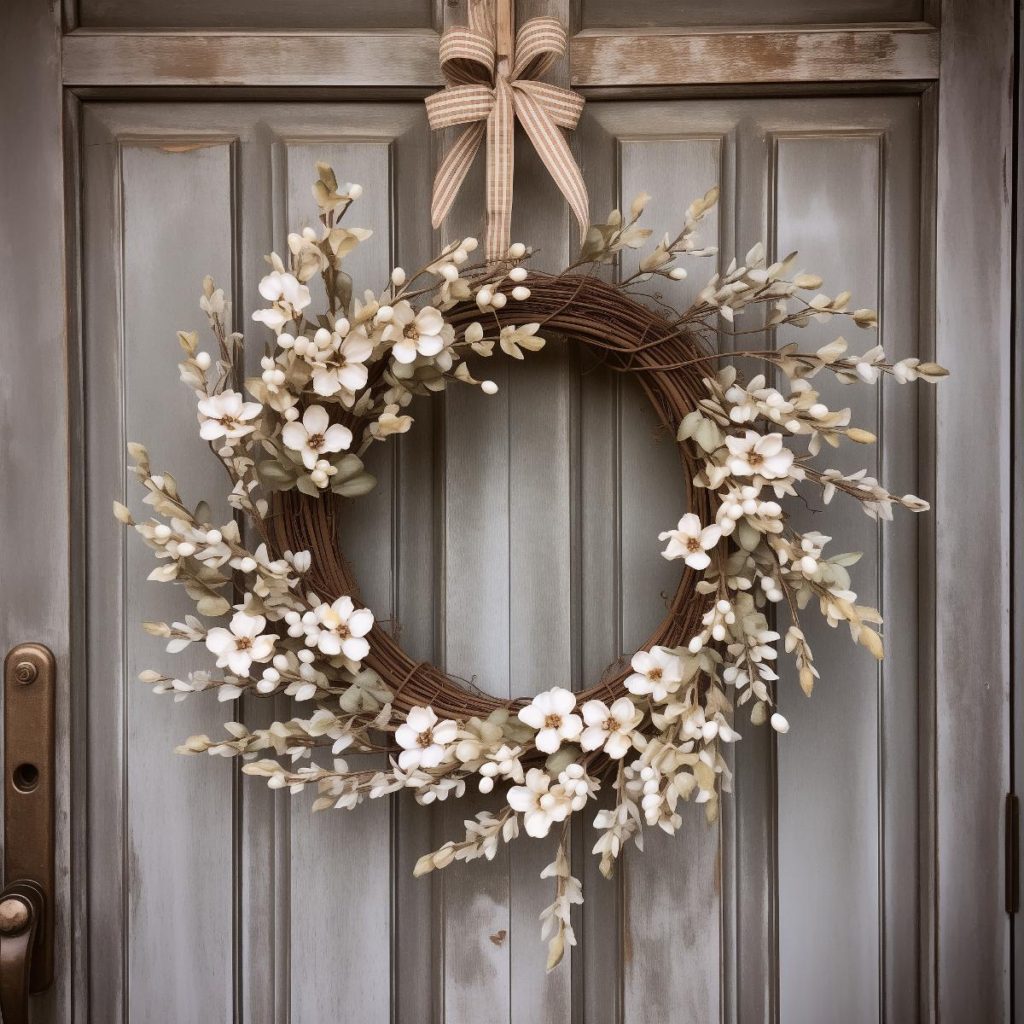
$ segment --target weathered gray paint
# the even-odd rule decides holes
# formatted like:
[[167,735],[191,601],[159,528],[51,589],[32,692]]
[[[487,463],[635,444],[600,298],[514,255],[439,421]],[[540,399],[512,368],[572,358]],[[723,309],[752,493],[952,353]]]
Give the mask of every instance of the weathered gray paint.
[[[143,433],[190,490],[216,492],[206,460],[185,458],[195,424],[188,394],[173,387],[174,327],[202,324],[195,302],[202,273],[212,268],[235,293],[239,326],[254,301],[262,254],[305,211],[309,161],[323,152],[368,188],[361,215],[379,231],[358,268],[376,282],[392,260],[415,266],[432,245],[424,207],[433,153],[419,103],[86,104],[82,112],[83,394],[77,393],[77,345],[70,344],[70,402],[53,382],[33,390],[24,344],[7,353],[20,385],[4,392],[9,473],[25,471],[23,430],[32,425],[31,485],[46,500],[25,506],[26,482],[5,490],[3,580],[32,576],[5,608],[11,644],[31,634],[67,651],[66,488],[60,430],[39,441],[35,412],[58,399],[53,422],[70,418],[85,506],[74,505],[73,529],[85,529],[73,578],[85,592],[73,624],[86,638],[64,706],[63,752],[76,747],[75,847],[62,817],[64,865],[75,850],[77,904],[61,903],[62,942],[78,931],[74,997],[68,960],[58,988],[38,1003],[37,1018],[94,1020],[404,1021],[625,1023],[678,1016],[731,1021],[1007,1019],[1008,933],[1002,914],[1000,794],[1008,776],[1006,441],[963,444],[978,401],[1005,427],[1010,388],[985,367],[1008,366],[1008,277],[982,254],[1009,244],[999,156],[1007,141],[1008,4],[996,4],[981,36],[966,5],[946,4],[942,89],[901,96],[653,101],[636,92],[590,106],[576,140],[598,215],[644,186],[669,221],[715,172],[724,186],[718,233],[724,259],[763,234],[777,253],[797,244],[828,281],[880,300],[887,350],[905,355],[932,345],[932,264],[938,267],[937,355],[958,372],[934,400],[912,388],[851,395],[861,425],[880,428],[879,469],[902,489],[937,493],[937,515],[876,530],[866,518],[831,509],[837,544],[868,551],[856,574],[862,596],[880,601],[889,621],[889,658],[879,673],[839,635],[819,643],[823,679],[809,704],[784,680],[781,694],[795,728],[782,740],[748,727],[735,752],[738,790],[711,831],[690,808],[684,835],[653,842],[608,884],[595,875],[588,827],[573,836],[588,895],[568,969],[544,978],[536,915],[550,895],[535,877],[550,851],[522,840],[509,859],[412,881],[414,858],[455,831],[469,804],[431,813],[405,801],[311,821],[304,805],[237,776],[231,765],[174,758],[172,744],[190,731],[215,730],[227,709],[199,699],[175,706],[132,681],[135,671],[164,657],[135,623],[175,612],[166,588],[141,583],[147,556],[109,520],[109,501],[123,486],[122,440]],[[380,456],[381,491],[355,506],[350,541],[374,607],[398,616],[407,646],[498,693],[527,693],[567,678],[580,687],[645,634],[671,577],[652,536],[677,514],[678,473],[669,444],[655,435],[636,390],[555,345],[523,366],[486,365],[503,389],[491,399],[462,390],[420,409],[415,431]],[[537,188],[532,204],[520,201],[514,231],[559,265],[570,249],[570,222],[531,153],[521,146],[519,180]],[[58,130],[55,76],[49,115],[17,129],[25,156],[8,169],[17,200],[3,222],[38,255],[40,211],[23,223],[24,197],[50,179],[30,171]],[[448,233],[480,230],[478,173]],[[139,224],[173,256],[165,278],[152,278],[153,250],[123,231]],[[55,30],[35,12],[3,35],[48,44]],[[21,300],[40,279],[34,256],[5,269]],[[11,337],[34,338],[55,304],[40,299]],[[488,594],[490,616],[476,641],[464,625]],[[56,543],[38,546],[40,508],[53,515]],[[66,116],[73,157],[80,108],[71,100]],[[965,518],[964,489],[992,496]],[[980,664],[997,686],[966,691]],[[969,166],[974,190],[966,199],[954,184]],[[63,338],[56,321],[31,357]],[[971,573],[946,556],[968,544]],[[69,210],[76,217],[77,167],[71,162]],[[0,70],[19,75],[26,44]],[[938,127],[938,203],[930,161]],[[284,701],[245,714],[288,714]],[[176,71],[201,85],[202,65]],[[37,204],[56,219],[60,197]]]

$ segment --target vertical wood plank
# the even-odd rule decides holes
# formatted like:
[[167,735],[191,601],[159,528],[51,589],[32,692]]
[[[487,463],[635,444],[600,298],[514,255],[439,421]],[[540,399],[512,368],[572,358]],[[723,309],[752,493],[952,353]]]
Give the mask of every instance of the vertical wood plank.
[[[823,992],[828,992],[850,1022],[876,1020],[880,998],[879,843],[879,747],[881,670],[866,651],[850,651],[848,632],[829,629],[812,614],[804,627],[823,674],[813,701],[804,701],[787,665],[779,686],[779,704],[793,728],[778,744],[779,887],[781,1019],[809,1023],[821,1019]],[[842,288],[852,290],[858,305],[875,306],[880,298],[882,190],[880,138],[876,135],[845,137],[825,133],[776,138],[774,247],[780,255],[799,249],[804,264],[822,275],[831,294]],[[854,502],[830,504],[827,529],[840,549],[865,552],[852,574],[861,601],[876,606],[880,603],[879,528]],[[875,433],[880,428],[880,390],[844,387],[830,380],[816,381],[827,405],[853,408],[853,423]],[[874,338],[835,323],[810,325],[800,336],[801,344],[815,348],[842,334],[848,336],[852,351],[862,352],[874,344]],[[879,475],[875,450],[848,447],[822,457],[822,463],[848,472],[865,465],[872,476]],[[794,504],[790,510],[796,530],[821,529],[815,514]]]
[[[953,385],[939,390],[936,400],[937,443],[934,517],[939,529],[935,563],[937,949],[935,967],[939,1018],[1005,1020],[1010,1013],[1009,971],[1010,925],[1003,908],[1003,791],[1009,777],[1009,518],[1002,512],[1010,505],[1011,313],[1011,191],[1014,6],[1006,0],[952,1],[942,5],[941,82],[938,105],[936,297],[936,357],[951,370]],[[956,251],[979,254],[967,270]],[[984,409],[987,425],[979,435],[978,409]],[[963,181],[971,182],[967,201]],[[955,250],[944,242],[956,238]]]
[[0,577],[4,584],[2,651],[29,639],[47,644],[57,661],[56,736],[56,978],[50,990],[34,999],[39,1012],[55,1019],[69,1018],[77,990],[84,986],[87,958],[75,928],[86,906],[86,892],[71,885],[72,873],[81,870],[85,856],[81,748],[71,742],[83,719],[70,699],[84,677],[81,656],[83,595],[80,575],[69,581],[69,569],[79,569],[83,555],[81,520],[81,456],[79,411],[69,404],[79,395],[81,366],[76,322],[77,282],[67,241],[75,232],[75,207],[65,210],[65,198],[73,192],[75,164],[65,167],[63,98],[60,83],[61,10],[50,5],[6,4],[0,11],[0,79],[6,95],[29,95],[33,102],[5,103],[3,125],[9,143],[0,154],[0,213],[6,238],[0,287],[0,302],[6,317],[5,369],[0,378],[0,460],[4,467],[4,485],[0,503]]
[[[623,655],[620,480],[619,376],[604,368],[592,353],[576,352],[579,399],[577,508],[573,518],[578,534],[577,574],[580,687],[596,684],[610,665],[616,664]],[[574,840],[578,844],[574,871],[583,883],[585,901],[581,909],[580,944],[573,963],[578,976],[580,1019],[588,1024],[620,1024],[623,1018],[623,872],[621,864],[609,881],[601,875],[592,849],[597,837],[591,812],[580,822]],[[594,105],[587,105],[577,136],[581,163],[586,167],[591,221],[601,223],[619,202],[618,141],[606,128]],[[609,785],[599,798],[601,806],[613,806],[614,792]]]
[[[390,1019],[391,915],[390,801],[369,801],[352,811],[311,814],[306,800],[294,799],[291,808],[291,1012],[294,1021],[328,1021],[342,1005],[359,1006],[360,1019],[368,1024],[383,1024]],[[385,140],[341,141],[284,141],[282,157],[286,178],[281,184],[287,231],[315,223],[316,209],[310,191],[318,159],[332,164],[340,180],[364,183],[364,196],[349,214],[352,226],[370,226],[375,233],[346,259],[346,270],[358,284],[378,290],[388,278],[391,264],[392,212],[390,145]],[[380,621],[390,621],[394,614],[394,445],[381,445],[372,450],[367,462],[379,483],[370,495],[343,503],[339,542],[351,559],[363,598]],[[321,281],[312,287],[315,308],[324,308]]]
[[[733,747],[733,795],[723,809],[724,850],[723,881],[725,916],[723,929],[724,1019],[729,1024],[755,1022],[774,1024],[778,1019],[777,878],[777,846],[776,823],[777,793],[776,734],[769,727],[754,727],[746,710],[737,713],[735,724],[743,739]],[[755,104],[736,107],[735,165],[724,181],[726,194],[732,195],[735,208],[734,226],[730,232],[732,251],[742,256],[757,239],[769,244],[768,217],[773,204],[770,198],[769,156],[766,135],[758,121]],[[752,348],[771,345],[765,333],[748,335],[741,339],[721,338],[721,345],[736,348],[741,340]],[[743,325],[747,331],[761,322],[753,316]],[[762,367],[745,368],[756,374]]]
[[[108,957],[90,959],[87,1013],[120,1024],[124,1018],[124,916],[125,888],[123,870],[124,761],[123,722],[125,689],[123,682],[125,554],[127,539],[110,532],[105,500],[99,505],[101,491],[122,495],[125,488],[122,403],[100,402],[82,410],[91,437],[111,439],[93,451],[87,450],[90,494],[97,495],[87,505],[85,544],[93,552],[111,552],[112,571],[103,579],[87,574],[88,632],[85,643],[87,692],[88,777],[112,780],[103,794],[87,788],[87,864],[108,863],[116,867],[104,876],[87,875],[89,900],[88,943],[91,948],[107,947]],[[120,219],[118,147],[103,122],[89,109],[83,119],[83,291],[90,301],[84,303],[83,346],[89,337],[110,338],[106,345],[96,345],[85,365],[84,391],[87,395],[107,381],[107,389],[122,387],[119,304],[121,263],[116,257]],[[95,632],[118,640],[112,644],[89,643]]]
[[[684,805],[682,829],[673,837],[648,829],[642,854],[630,847],[624,860],[626,949],[624,1002],[627,1022],[681,1014],[696,1020],[718,1020],[721,1010],[719,949],[721,920],[720,828],[706,826],[701,807]],[[662,558],[658,534],[673,527],[685,512],[685,486],[674,436],[665,432],[638,385],[626,379],[620,397],[621,465],[622,634],[627,656],[640,645],[664,614],[665,604],[678,583],[679,566]],[[680,137],[654,140],[636,136],[620,141],[620,207],[627,210],[636,192],[651,193],[644,221],[669,231],[678,230],[685,205],[722,179],[722,143],[718,137]],[[679,283],[657,283],[666,300],[685,309],[700,288],[704,269],[713,273],[714,261],[688,260],[685,265],[694,277]],[[707,244],[720,243],[718,210],[709,214],[703,236]],[[673,956],[665,956],[664,934],[670,930],[675,940]],[[633,260],[627,258],[624,268],[633,271]]]
[[[124,689],[121,712],[95,740],[110,743],[112,729],[123,730],[123,868],[128,895],[123,924],[127,954],[125,985],[128,1015],[144,1015],[152,1006],[164,1006],[174,1017],[229,1021],[233,1015],[233,949],[232,766],[176,756],[173,747],[191,733],[220,731],[224,708],[199,699],[183,702],[172,715],[167,703],[136,681],[139,671],[148,667],[178,674],[190,667],[206,667],[205,651],[169,656],[140,629],[143,619],[174,621],[195,608],[180,588],[146,583],[153,556],[134,536],[126,538],[122,661],[111,675]],[[117,252],[123,262],[122,333],[86,336],[87,349],[120,343],[120,376],[94,381],[89,401],[121,408],[123,417],[119,436],[91,439],[123,452],[124,440],[147,440],[154,468],[172,469],[187,500],[209,499],[215,515],[230,517],[223,495],[222,471],[209,457],[196,432],[194,395],[176,385],[178,352],[173,329],[201,324],[198,300],[204,267],[224,282],[232,277],[234,201],[231,145],[225,142],[180,146],[185,137],[151,145],[124,143],[120,147],[122,217]],[[133,485],[126,500],[139,520],[148,513]],[[193,257],[169,271],[165,254],[186,251]]]

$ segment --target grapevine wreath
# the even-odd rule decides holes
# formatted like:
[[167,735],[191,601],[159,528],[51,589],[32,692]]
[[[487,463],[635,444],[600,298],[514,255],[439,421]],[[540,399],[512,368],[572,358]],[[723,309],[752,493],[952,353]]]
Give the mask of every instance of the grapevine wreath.
[[[593,816],[594,851],[606,876],[629,841],[642,848],[643,827],[681,828],[680,799],[704,804],[710,822],[731,779],[724,748],[740,738],[734,724],[740,711],[784,734],[789,724],[774,705],[778,647],[792,658],[805,694],[818,675],[800,617],[811,607],[880,659],[879,612],[858,602],[847,571],[858,555],[826,553],[827,535],[794,530],[783,499],[814,489],[826,506],[837,495],[858,501],[871,518],[890,519],[894,504],[916,512],[929,506],[914,495],[896,496],[864,472],[844,473],[822,464],[821,453],[844,442],[870,445],[876,438],[822,401],[812,382],[822,372],[847,384],[940,379],[946,370],[915,358],[890,363],[879,345],[853,355],[842,337],[810,352],[778,336],[810,321],[844,320],[868,332],[878,326],[872,310],[850,308],[850,294],[825,295],[817,275],[796,271],[796,253],[771,263],[760,244],[711,280],[682,313],[644,296],[636,286],[658,277],[669,286],[687,275],[679,259],[714,255],[698,241],[699,224],[718,199],[716,188],[689,205],[680,231],[649,246],[651,231],[638,225],[647,196],[586,231],[579,259],[559,275],[528,271],[530,249],[506,242],[504,216],[490,218],[486,258],[475,258],[476,239],[459,238],[414,274],[396,267],[384,289],[354,297],[343,260],[371,232],[341,223],[362,190],[319,163],[314,191],[320,226],[289,235],[286,257],[271,253],[259,290],[267,305],[252,316],[272,337],[257,377],[242,380],[243,346],[223,291],[206,278],[200,303],[217,342],[216,359],[200,348],[196,333],[181,333],[181,379],[196,393],[199,433],[226,471],[234,519],[216,524],[206,504],[189,505],[170,474],[153,469],[143,445],[128,446],[153,516],[140,522],[118,501],[114,514],[140,534],[161,562],[148,578],[181,584],[197,608],[181,622],[145,624],[174,653],[198,643],[215,659],[217,671],[142,672],[141,680],[178,699],[213,690],[221,701],[286,694],[294,698],[296,716],[257,730],[232,720],[222,738],[191,736],[180,751],[244,758],[244,770],[294,794],[315,788],[314,810],[347,808],[409,788],[421,804],[458,798],[470,787],[496,795],[497,805],[465,822],[465,834],[420,857],[416,875],[494,853],[519,835],[559,837],[555,859],[541,874],[554,879],[555,898],[541,915],[552,968],[574,940],[569,910],[583,899],[567,855],[571,816],[584,813],[603,788],[613,795]],[[479,370],[491,358],[523,359],[549,336],[587,347],[607,366],[638,379],[666,431],[676,438],[686,483],[687,510],[660,535],[665,558],[682,562],[680,581],[663,619],[643,647],[581,693],[557,684],[532,698],[502,701],[409,656],[365,604],[337,540],[337,523],[376,482],[363,465],[368,450],[412,429],[411,399],[459,386],[498,390]],[[720,338],[767,331],[780,340],[773,348],[718,350]],[[321,276],[328,309],[314,314],[309,282]],[[383,753],[375,768],[348,766],[346,755]],[[747,380],[733,364],[739,357],[763,370]],[[334,760],[313,761],[319,748],[329,748]],[[634,272],[625,258],[642,249]],[[757,320],[741,330],[741,313]]]

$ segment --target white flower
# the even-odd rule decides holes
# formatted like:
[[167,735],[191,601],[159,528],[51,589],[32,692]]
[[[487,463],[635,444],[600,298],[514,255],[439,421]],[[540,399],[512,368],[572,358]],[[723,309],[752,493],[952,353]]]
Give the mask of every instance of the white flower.
[[531,768],[526,775],[525,786],[512,786],[508,793],[508,804],[513,810],[524,814],[524,824],[527,834],[535,838],[540,838],[546,836],[553,822],[564,821],[572,809],[570,799],[561,787],[556,785],[552,788],[549,776],[539,768]]
[[211,441],[224,437],[229,443],[255,430],[257,425],[247,422],[259,416],[262,410],[262,404],[255,402],[244,402],[241,395],[232,390],[226,390],[216,395],[200,399],[198,405],[200,424],[200,435],[204,440]]
[[794,459],[793,452],[783,447],[783,436],[778,433],[762,435],[755,431],[747,430],[743,437],[726,436],[726,443],[730,453],[727,463],[729,471],[735,476],[746,476],[757,475],[766,480],[780,479],[789,475]]
[[351,332],[339,346],[337,358],[331,365],[319,366],[313,370],[313,388],[320,395],[331,396],[343,389],[352,392],[360,391],[367,383],[368,371],[364,363],[372,356],[373,344],[367,336],[364,330],[361,328]]
[[442,315],[435,307],[427,306],[416,312],[407,300],[401,300],[392,307],[391,318],[383,332],[384,340],[392,343],[393,355],[397,362],[407,364],[414,362],[417,355],[434,356],[440,353],[444,348],[443,330],[445,325]]
[[535,742],[536,748],[545,753],[555,753],[564,741],[576,741],[584,728],[580,715],[572,713],[576,705],[576,697],[572,692],[563,688],[556,687],[536,695],[531,704],[518,711],[519,719],[537,731]]
[[455,741],[458,731],[457,723],[450,720],[439,721],[431,707],[413,707],[408,713],[406,721],[395,731],[396,740],[403,750],[399,757],[399,767],[405,771],[421,768],[436,768],[445,757],[445,746]]
[[610,708],[601,700],[590,700],[583,705],[581,711],[586,726],[581,737],[581,745],[583,749],[589,751],[601,748],[613,759],[622,759],[631,747],[631,735],[642,716],[628,697],[620,697],[612,703]]
[[308,287],[300,283],[294,275],[277,271],[273,271],[261,280],[259,286],[259,292],[264,299],[272,302],[286,304],[296,311],[300,311],[308,306],[312,300]]
[[657,703],[664,702],[669,694],[674,693],[682,683],[684,676],[684,669],[682,660],[666,648],[655,645],[650,651],[640,651],[634,654],[631,663],[634,673],[625,679],[626,689],[637,695],[650,695],[653,701]]
[[659,534],[659,539],[663,541],[668,540],[668,545],[662,553],[663,557],[670,560],[683,558],[686,565],[696,570],[704,570],[712,561],[706,553],[718,543],[722,533],[721,528],[715,524],[702,528],[699,518],[694,513],[688,513],[680,519],[676,530],[666,531]]
[[284,325],[289,322],[290,317],[277,308],[273,308],[257,310],[251,315],[254,321],[263,323],[276,333],[280,332]]
[[323,653],[332,657],[341,654],[353,662],[360,662],[369,653],[369,644],[365,637],[372,627],[374,620],[372,612],[365,608],[356,609],[350,597],[342,596],[332,604],[323,603],[312,613],[308,613],[303,618],[307,646],[318,648]]
[[342,424],[330,424],[329,415],[324,407],[319,405],[311,405],[305,411],[301,421],[291,421],[285,424],[282,431],[282,440],[287,447],[300,453],[304,466],[312,471],[323,453],[339,452],[348,448],[352,441],[352,432]]
[[276,639],[275,635],[262,635],[267,620],[262,616],[251,616],[239,610],[231,619],[229,628],[217,627],[210,630],[206,637],[206,647],[217,656],[218,667],[227,667],[234,675],[247,676],[253,661],[265,662],[272,656]]

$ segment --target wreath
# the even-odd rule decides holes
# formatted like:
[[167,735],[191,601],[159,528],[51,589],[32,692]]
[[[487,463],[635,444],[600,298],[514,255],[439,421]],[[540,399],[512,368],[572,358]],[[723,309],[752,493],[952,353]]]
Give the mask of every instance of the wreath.
[[[371,231],[341,225],[360,190],[320,163],[314,190],[321,227],[289,235],[287,256],[272,255],[258,290],[267,303],[252,319],[274,333],[257,377],[242,380],[243,346],[224,293],[207,277],[200,303],[217,342],[216,358],[200,348],[196,333],[181,332],[181,379],[196,393],[199,433],[226,471],[234,519],[215,524],[205,503],[189,505],[170,473],[154,471],[143,445],[128,446],[153,517],[138,522],[126,506],[115,502],[115,516],[140,534],[160,562],[149,579],[182,584],[197,610],[181,622],[145,624],[173,652],[205,645],[220,671],[143,672],[140,679],[177,700],[210,690],[222,701],[284,693],[295,699],[296,716],[261,730],[228,721],[225,737],[192,736],[178,750],[244,759],[243,771],[294,794],[315,788],[314,810],[347,808],[409,788],[421,804],[463,796],[468,786],[500,795],[501,805],[467,820],[465,834],[420,857],[416,875],[494,853],[517,836],[558,834],[557,855],[542,875],[555,879],[555,898],[541,915],[552,968],[573,941],[570,907],[583,899],[567,855],[570,820],[610,787],[611,806],[595,811],[595,853],[606,876],[630,840],[640,849],[645,825],[674,833],[682,824],[679,801],[702,803],[711,822],[730,779],[724,747],[737,740],[736,709],[784,734],[789,726],[774,702],[778,647],[791,657],[808,696],[818,675],[800,618],[814,606],[831,627],[846,623],[854,640],[880,659],[879,612],[859,602],[847,574],[857,555],[825,553],[828,536],[793,529],[782,500],[813,487],[827,505],[837,493],[858,501],[871,518],[890,519],[894,504],[916,512],[929,507],[920,497],[892,494],[875,479],[818,465],[822,445],[871,444],[875,437],[823,402],[811,381],[822,371],[847,384],[940,379],[943,367],[911,358],[890,364],[878,345],[853,356],[841,337],[811,352],[792,342],[764,350],[717,351],[722,332],[741,338],[734,319],[763,310],[761,332],[842,318],[867,331],[878,326],[873,311],[850,308],[850,295],[824,295],[818,276],[796,271],[796,253],[770,264],[761,245],[711,279],[692,306],[680,313],[637,292],[636,285],[657,277],[668,284],[686,277],[679,258],[713,255],[698,239],[699,223],[718,198],[716,188],[689,205],[681,231],[654,244],[627,276],[622,257],[645,246],[652,232],[638,225],[647,196],[587,232],[579,260],[559,275],[528,272],[529,248],[513,243],[500,258],[474,261],[475,239],[457,239],[415,274],[395,267],[385,288],[354,298],[343,260]],[[682,562],[681,579],[663,620],[643,647],[581,694],[559,685],[530,699],[501,701],[410,657],[365,604],[336,539],[336,523],[375,483],[364,462],[368,450],[412,429],[411,399],[457,386],[498,390],[472,368],[500,354],[519,361],[542,347],[550,334],[586,346],[617,372],[637,376],[663,425],[677,438],[689,509],[660,535],[665,558]],[[346,755],[386,754],[386,767],[349,768]],[[314,316],[309,282],[321,276],[328,309]],[[756,359],[765,372],[746,380],[732,363]],[[334,760],[320,765],[310,755],[328,747]],[[620,266],[617,283],[603,269]]]

